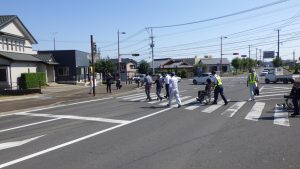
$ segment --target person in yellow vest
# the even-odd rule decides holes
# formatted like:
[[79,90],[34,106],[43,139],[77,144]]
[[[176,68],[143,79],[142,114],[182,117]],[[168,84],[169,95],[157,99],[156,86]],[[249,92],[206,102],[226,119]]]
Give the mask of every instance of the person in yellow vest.
[[219,92],[224,102],[224,105],[227,105],[228,103],[228,102],[224,94],[224,89],[223,89],[221,77],[218,75],[217,75],[215,71],[212,71],[212,75],[213,75],[211,78],[211,80],[214,84],[214,102],[211,104],[217,104],[217,103]]
[[247,87],[249,87],[250,91],[250,98],[249,100],[251,101],[255,100],[255,95],[254,97],[256,86],[257,88],[257,84],[259,81],[257,74],[256,75],[255,69],[251,69],[250,68],[249,73],[247,80]]

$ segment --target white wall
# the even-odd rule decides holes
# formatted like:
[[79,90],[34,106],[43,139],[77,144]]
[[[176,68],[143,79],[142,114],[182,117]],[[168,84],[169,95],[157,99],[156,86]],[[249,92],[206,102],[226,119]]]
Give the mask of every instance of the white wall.
[[[11,69],[12,83],[13,89],[17,89],[17,78],[21,76],[21,73],[26,73],[30,72],[31,73],[35,73],[37,69],[37,64],[35,63],[30,63],[22,62],[24,63],[19,62],[21,63],[12,63],[11,65]],[[10,78],[9,79],[10,81]]]
[[19,36],[24,37],[24,36],[17,26],[16,27],[15,23],[11,22],[13,23],[8,24],[8,25],[1,29],[1,31],[7,33]]

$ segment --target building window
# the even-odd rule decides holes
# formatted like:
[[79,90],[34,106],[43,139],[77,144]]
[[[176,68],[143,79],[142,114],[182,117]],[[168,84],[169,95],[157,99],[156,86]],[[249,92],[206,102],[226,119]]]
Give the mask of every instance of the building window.
[[19,40],[19,51],[21,51],[21,42]]
[[136,69],[135,65],[130,65],[130,69]]
[[11,40],[11,51],[15,50],[12,48],[14,47],[13,40]]
[[0,82],[6,82],[7,80],[7,74],[6,69],[0,68]]
[[58,76],[69,76],[69,67],[59,67],[57,70]]

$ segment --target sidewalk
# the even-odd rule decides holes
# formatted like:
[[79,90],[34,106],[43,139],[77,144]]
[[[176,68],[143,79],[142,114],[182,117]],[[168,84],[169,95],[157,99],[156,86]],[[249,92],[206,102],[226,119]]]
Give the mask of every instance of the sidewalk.
[[114,97],[127,92],[135,92],[140,90],[144,88],[137,88],[137,84],[133,84],[127,85],[123,84],[122,89],[118,91],[115,86],[116,85],[112,85],[112,93],[106,93],[106,85],[102,85],[96,86],[95,91],[95,97],[93,94],[89,94],[90,88],[89,86],[70,85],[62,84],[56,84],[42,89],[42,94],[36,94],[20,96],[4,96],[0,97],[0,105],[1,103],[0,115],[8,113],[12,111],[30,109],[37,107],[41,107],[60,104],[64,104],[76,101],[80,101],[110,97]]

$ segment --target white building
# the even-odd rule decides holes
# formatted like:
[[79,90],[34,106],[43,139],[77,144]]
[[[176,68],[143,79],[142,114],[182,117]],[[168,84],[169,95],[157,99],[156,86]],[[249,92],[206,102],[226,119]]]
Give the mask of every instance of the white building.
[[32,50],[32,45],[37,44],[37,42],[28,30],[17,16],[13,15],[0,15],[0,89],[14,89],[18,88],[18,79],[22,73],[33,73],[39,71],[46,72],[46,76],[48,81],[54,81],[54,73],[53,64],[55,64],[54,60],[45,61],[36,56],[37,52]]

